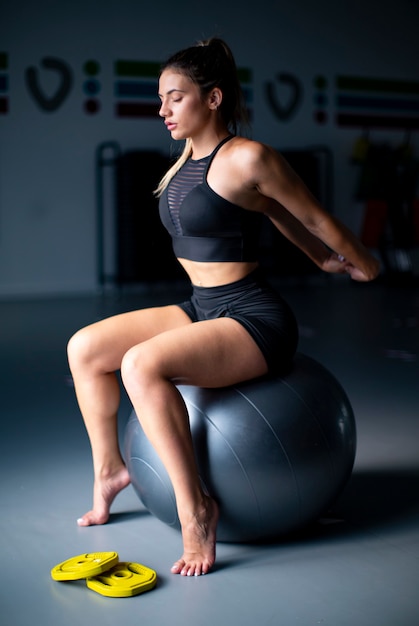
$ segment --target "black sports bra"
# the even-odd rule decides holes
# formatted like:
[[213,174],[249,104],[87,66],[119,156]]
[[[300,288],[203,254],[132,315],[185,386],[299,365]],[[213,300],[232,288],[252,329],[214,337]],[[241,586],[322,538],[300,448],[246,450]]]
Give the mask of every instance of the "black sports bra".
[[262,215],[233,204],[213,191],[207,183],[207,173],[214,157],[223,144],[233,137],[228,135],[214,150],[209,156],[199,160],[189,159],[175,175],[161,196],[159,204],[160,219],[171,236],[176,257],[203,262],[214,262],[241,261],[254,262],[258,260],[259,237]]

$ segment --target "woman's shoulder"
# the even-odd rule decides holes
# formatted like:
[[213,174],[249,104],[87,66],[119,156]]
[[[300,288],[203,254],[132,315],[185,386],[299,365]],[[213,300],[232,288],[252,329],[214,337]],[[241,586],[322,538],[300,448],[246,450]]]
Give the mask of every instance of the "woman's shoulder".
[[257,154],[266,150],[270,150],[270,147],[262,142],[257,140],[238,135],[232,138],[226,145],[231,147],[231,149],[252,154]]
[[255,140],[239,136],[235,136],[226,146],[226,158],[231,159],[241,170],[245,170],[252,172],[273,162],[277,162],[280,158],[279,152],[269,145],[260,141]]
[[278,151],[271,146],[260,141],[240,136],[236,136],[228,143],[230,150],[230,156],[233,155],[239,157],[247,162],[253,163],[267,160],[280,157]]

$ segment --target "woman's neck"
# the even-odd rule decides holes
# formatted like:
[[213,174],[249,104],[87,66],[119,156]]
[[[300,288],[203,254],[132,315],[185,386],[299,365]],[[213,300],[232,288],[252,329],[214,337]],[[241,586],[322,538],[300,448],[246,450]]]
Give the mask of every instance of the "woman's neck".
[[229,136],[230,134],[227,128],[224,127],[207,134],[192,138],[192,157],[194,160],[198,160],[207,156],[212,153],[222,140]]

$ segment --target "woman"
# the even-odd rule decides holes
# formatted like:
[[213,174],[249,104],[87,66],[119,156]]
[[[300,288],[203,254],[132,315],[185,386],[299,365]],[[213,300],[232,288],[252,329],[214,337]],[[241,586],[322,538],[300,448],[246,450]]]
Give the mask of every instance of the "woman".
[[369,281],[378,275],[378,263],[349,231],[322,208],[274,149],[236,134],[238,125],[245,117],[234,59],[225,42],[215,38],[177,53],[163,66],[159,81],[160,115],[174,140],[186,140],[183,154],[162,180],[158,189],[161,219],[172,236],[175,253],[192,282],[193,294],[190,302],[129,312],[97,322],[77,332],[69,341],[68,354],[78,400],[91,443],[95,478],[92,510],[78,520],[80,527],[106,523],[114,497],[131,482],[120,452],[117,435],[117,413],[121,394],[115,373],[120,368],[122,381],[144,430],[165,465],[174,487],[183,541],[183,554],[170,571],[187,576],[206,574],[214,564],[218,513],[217,503],[202,490],[195,461],[187,411],[175,383],[209,387],[228,386],[275,371],[285,371],[290,364],[297,346],[297,324],[287,304],[264,282],[258,270],[257,243],[259,223],[263,214],[269,217],[275,226],[326,272],[347,273],[356,281]]

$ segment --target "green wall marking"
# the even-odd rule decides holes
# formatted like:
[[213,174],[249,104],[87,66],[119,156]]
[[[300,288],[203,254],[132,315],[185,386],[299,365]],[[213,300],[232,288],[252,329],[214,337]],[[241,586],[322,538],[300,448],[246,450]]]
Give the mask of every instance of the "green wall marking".
[[387,92],[392,93],[418,95],[419,93],[419,82],[415,81],[396,80],[390,79],[373,78],[350,76],[337,76],[336,81],[337,88],[341,90],[354,91]]

